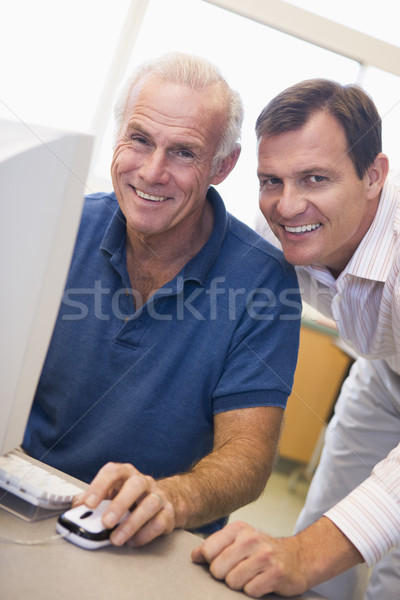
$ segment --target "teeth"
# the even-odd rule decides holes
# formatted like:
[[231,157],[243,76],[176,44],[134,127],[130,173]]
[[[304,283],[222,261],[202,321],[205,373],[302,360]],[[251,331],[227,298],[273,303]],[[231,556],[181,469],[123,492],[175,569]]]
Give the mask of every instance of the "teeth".
[[307,231],[311,231],[316,229],[320,227],[322,223],[313,223],[315,224],[311,224],[294,227],[285,226],[285,230],[291,233],[303,233]]
[[156,196],[147,194],[144,192],[136,188],[135,190],[138,196],[144,199],[156,202],[161,202],[165,200],[166,198],[167,197]]

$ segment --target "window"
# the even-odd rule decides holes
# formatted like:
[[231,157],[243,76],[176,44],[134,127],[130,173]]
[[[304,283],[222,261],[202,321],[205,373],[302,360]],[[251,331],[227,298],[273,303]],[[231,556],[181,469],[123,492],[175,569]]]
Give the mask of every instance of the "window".
[[[246,3],[229,0],[214,3],[206,0],[84,0],[35,0],[3,0],[0,6],[0,50],[2,58],[2,74],[0,84],[0,117],[19,119],[24,121],[95,132],[97,137],[89,188],[110,190],[109,168],[111,161],[112,125],[111,112],[115,83],[136,65],[146,59],[171,50],[177,50],[205,56],[218,65],[232,86],[240,92],[245,106],[245,119],[242,140],[242,153],[238,165],[225,182],[218,187],[230,211],[252,226],[258,206],[254,123],[261,109],[276,93],[294,82],[311,77],[333,78],[343,83],[359,82],[371,93],[383,117],[385,150],[390,155],[392,168],[400,168],[400,151],[397,140],[400,122],[400,77],[367,64],[362,66],[358,61],[302,40],[301,32],[296,37],[216,5],[248,7]],[[317,0],[293,0],[289,3],[277,0],[252,4],[268,18],[272,7],[283,7],[293,11],[292,4],[398,45],[397,0],[381,0],[379,12],[371,0],[353,4],[347,0],[324,2]],[[301,26],[292,19],[292,28]],[[350,10],[358,4],[358,12]]]
[[2,60],[0,87],[0,117],[58,127],[89,131],[94,112],[101,94],[130,1],[120,0],[114,3],[101,0],[70,0],[66,1],[42,0],[3,0],[0,7],[0,53]]

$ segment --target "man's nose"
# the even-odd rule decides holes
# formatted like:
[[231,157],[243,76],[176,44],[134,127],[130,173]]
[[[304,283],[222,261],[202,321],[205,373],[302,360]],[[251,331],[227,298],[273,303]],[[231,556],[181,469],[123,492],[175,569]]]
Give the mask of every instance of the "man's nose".
[[283,185],[282,193],[277,204],[277,209],[279,212],[281,217],[285,219],[291,219],[305,211],[307,206],[307,198],[305,190],[300,188],[292,183]]
[[142,163],[139,170],[139,174],[146,183],[153,184],[163,184],[167,183],[169,176],[167,161],[164,151],[155,149],[150,153],[147,154]]

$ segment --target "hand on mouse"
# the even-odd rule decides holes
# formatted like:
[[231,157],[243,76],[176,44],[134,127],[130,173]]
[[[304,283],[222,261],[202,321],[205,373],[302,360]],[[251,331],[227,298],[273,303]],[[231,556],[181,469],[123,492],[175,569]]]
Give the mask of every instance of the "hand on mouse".
[[134,546],[142,546],[157,537],[171,532],[175,526],[175,511],[165,492],[159,487],[153,478],[142,474],[132,464],[112,463],[107,463],[98,473],[86,491],[75,497],[73,505],[76,506],[83,503],[92,508],[96,508],[102,499],[113,499],[102,518],[105,527],[110,528],[115,526],[127,510],[131,511],[130,516],[112,532],[110,539],[111,543],[118,546],[126,544]]

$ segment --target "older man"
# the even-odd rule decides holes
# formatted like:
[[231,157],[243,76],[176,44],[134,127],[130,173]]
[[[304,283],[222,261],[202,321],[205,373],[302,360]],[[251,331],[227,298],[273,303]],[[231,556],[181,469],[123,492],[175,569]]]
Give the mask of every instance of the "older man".
[[201,59],[184,55],[168,55],[141,67],[124,87],[117,102],[115,147],[111,170],[114,193],[88,196],[63,301],[25,436],[24,447],[31,454],[91,484],[80,501],[94,508],[104,498],[114,498],[103,518],[105,526],[112,528],[126,510],[136,505],[129,518],[113,532],[111,540],[116,546],[129,541],[137,546],[178,527],[213,532],[229,512],[255,498],[264,488],[275,454],[284,407],[291,388],[298,347],[299,307],[296,275],[280,253],[228,213],[213,186],[222,182],[234,167],[240,152],[241,101],[213,65]]

